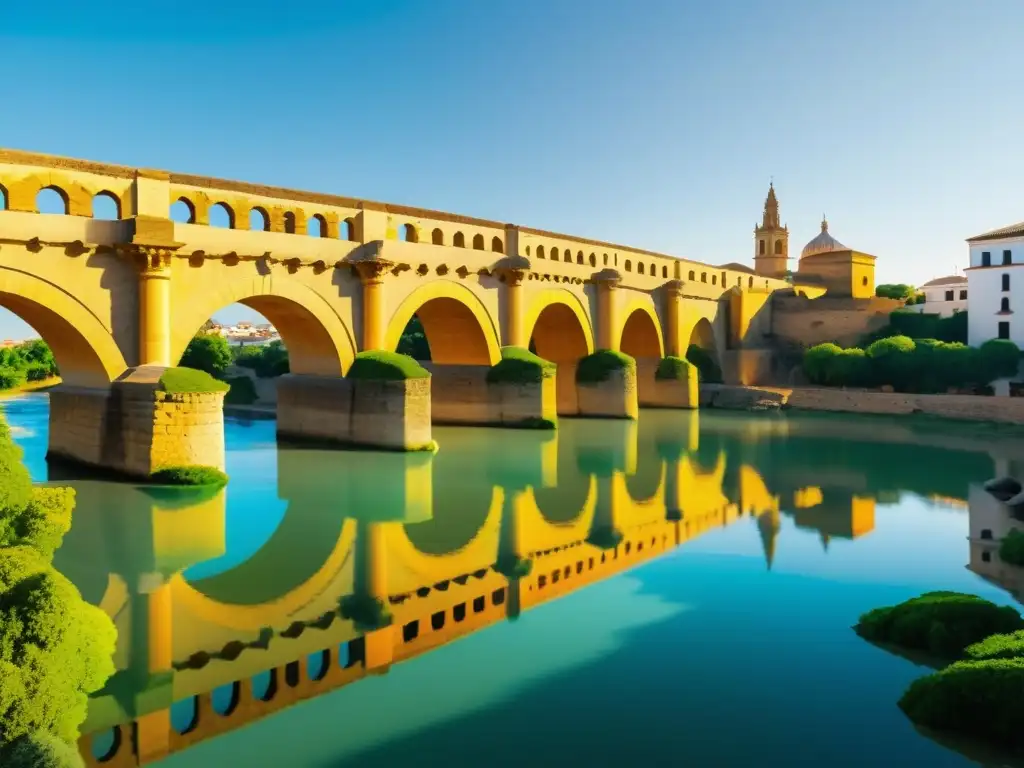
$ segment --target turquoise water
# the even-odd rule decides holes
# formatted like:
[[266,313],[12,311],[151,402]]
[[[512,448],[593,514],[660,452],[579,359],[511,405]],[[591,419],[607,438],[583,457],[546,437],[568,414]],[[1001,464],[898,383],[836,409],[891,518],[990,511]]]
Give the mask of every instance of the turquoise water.
[[[979,529],[1001,530],[1014,524],[978,487],[1019,460],[1020,435],[988,428],[863,417],[644,412],[635,430],[616,423],[563,420],[558,436],[482,429],[437,429],[441,451],[432,458],[277,448],[273,421],[227,419],[229,485],[224,499],[155,500],[131,486],[87,479],[64,479],[79,490],[74,523],[55,562],[93,602],[109,606],[119,627],[118,682],[94,701],[85,729],[102,749],[110,727],[170,706],[172,727],[186,731],[194,722],[193,696],[214,689],[213,707],[222,707],[226,682],[249,679],[331,644],[342,652],[328,663],[344,666],[364,631],[340,620],[289,638],[292,623],[312,620],[373,578],[359,545],[375,526],[399,526],[429,567],[391,551],[382,567],[390,595],[407,595],[391,606],[399,626],[419,587],[437,602],[498,576],[487,570],[507,544],[505,517],[519,513],[532,579],[571,550],[584,561],[603,552],[572,532],[594,488],[598,494],[589,531],[608,523],[631,541],[655,540],[689,521],[704,529],[651,557],[634,551],[635,565],[579,582],[556,599],[526,607],[401,660],[399,637],[393,663],[263,718],[239,723],[159,761],[159,766],[560,765],[582,763],[723,766],[961,766],[981,764],[916,732],[895,705],[906,685],[927,670],[864,643],[849,629],[863,611],[934,589],[960,590],[1014,606],[1015,577],[979,539]],[[233,638],[250,646],[234,659],[214,658],[195,670],[153,670],[153,625],[125,618],[137,595],[180,582],[224,606],[198,620],[191,603],[173,598],[169,638],[175,667],[199,650],[215,651]],[[45,395],[5,400],[5,410],[35,480],[47,480]],[[320,577],[352,529],[356,543],[326,581]],[[463,585],[443,568],[458,556],[462,568],[488,573]],[[561,537],[570,549],[528,552],[529,544]],[[528,492],[537,504],[513,514],[510,500]],[[629,499],[612,492],[620,480]]]

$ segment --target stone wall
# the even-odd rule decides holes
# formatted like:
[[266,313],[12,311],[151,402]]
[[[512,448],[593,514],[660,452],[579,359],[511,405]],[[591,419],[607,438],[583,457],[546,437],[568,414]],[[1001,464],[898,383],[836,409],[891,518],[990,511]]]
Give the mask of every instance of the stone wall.
[[860,299],[840,298],[825,296],[813,300],[799,296],[785,296],[777,295],[773,297],[772,322],[772,333],[778,342],[806,347],[829,341],[845,346],[852,346],[863,336],[888,324],[888,315],[903,305],[901,301],[881,298]]
[[611,372],[605,381],[590,383],[577,383],[579,415],[585,417],[625,418],[636,419],[638,415],[638,399],[637,376],[635,370],[619,370]]

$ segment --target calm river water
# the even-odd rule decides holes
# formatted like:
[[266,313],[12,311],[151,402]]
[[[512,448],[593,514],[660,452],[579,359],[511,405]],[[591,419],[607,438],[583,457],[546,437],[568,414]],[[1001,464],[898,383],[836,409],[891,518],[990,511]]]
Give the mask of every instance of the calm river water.
[[[816,415],[643,412],[638,424],[564,420],[557,434],[481,429],[436,429],[440,450],[436,457],[277,448],[272,420],[227,419],[229,487],[214,496],[76,478],[46,465],[47,400],[44,394],[4,400],[3,407],[35,479],[68,482],[79,491],[73,526],[55,560],[88,600],[109,610],[118,626],[117,675],[92,702],[84,731],[90,752],[114,765],[136,765],[131,736],[164,767],[421,765],[430,766],[616,765],[775,766],[960,766],[981,764],[916,732],[895,705],[906,685],[927,670],[862,642],[850,629],[861,612],[932,589],[960,590],[1013,606],[1024,576],[998,562],[994,543],[1014,522],[979,487],[994,475],[1014,471],[1024,453],[1020,432],[939,422]],[[377,597],[391,619],[350,607],[372,605]]]

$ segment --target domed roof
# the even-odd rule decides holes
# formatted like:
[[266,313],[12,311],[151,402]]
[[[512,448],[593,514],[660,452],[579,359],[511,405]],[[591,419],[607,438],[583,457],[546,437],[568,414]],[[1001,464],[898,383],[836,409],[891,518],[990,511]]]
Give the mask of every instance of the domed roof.
[[801,253],[801,259],[806,257],[833,251],[849,250],[846,246],[841,243],[831,236],[828,231],[828,224],[827,219],[823,218],[821,226],[821,232],[814,238],[806,244]]

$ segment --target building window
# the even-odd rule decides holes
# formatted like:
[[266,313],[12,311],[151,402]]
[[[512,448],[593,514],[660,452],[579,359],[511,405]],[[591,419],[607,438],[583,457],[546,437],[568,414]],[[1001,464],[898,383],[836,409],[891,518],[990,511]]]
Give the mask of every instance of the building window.
[[766,251],[765,245],[765,241],[763,239],[759,241],[759,255],[764,255]]
[[1003,297],[1001,300],[1000,312],[1010,312],[1010,303],[1008,297]]
[[1010,275],[1005,273],[1000,277],[1002,277],[1001,286],[1002,291],[1010,291]]
[[967,298],[967,290],[960,290],[959,297],[960,300],[966,300]]
[[1002,256],[1003,260],[1002,261],[1003,265],[1010,265],[1012,262],[1012,255],[1011,250],[1003,250]]
[[998,339],[1010,339],[1010,326],[1009,322],[1004,321],[998,323]]
[[948,301],[953,301],[954,299],[954,292],[955,291],[949,290],[945,292],[945,300]]
[[868,284],[868,279],[865,275],[863,278],[862,276],[862,286],[867,286]]
[[981,256],[982,260],[981,266],[986,267],[991,266],[991,253],[986,251],[987,252],[982,252]]

